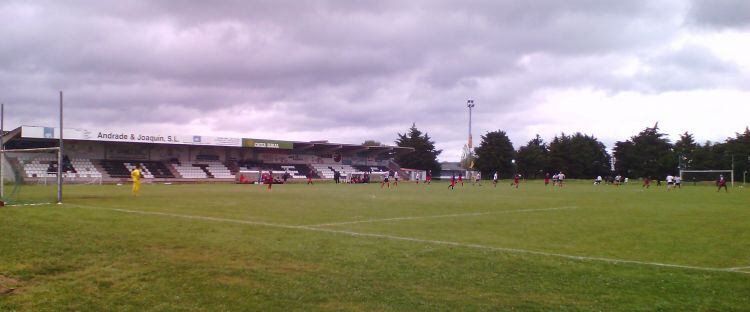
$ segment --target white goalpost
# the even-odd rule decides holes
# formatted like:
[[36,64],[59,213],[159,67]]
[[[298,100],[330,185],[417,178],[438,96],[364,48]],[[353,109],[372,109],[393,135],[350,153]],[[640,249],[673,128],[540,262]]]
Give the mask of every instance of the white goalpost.
[[699,181],[694,179],[695,180],[690,181],[685,179],[685,174],[695,174],[701,176],[702,179],[700,181],[716,181],[720,175],[730,176],[731,187],[734,187],[734,183],[735,179],[733,170],[680,170],[680,177],[683,183],[697,181],[695,182]]
[[58,176],[62,167],[58,161],[62,150],[58,146],[49,148],[39,148],[0,150],[0,160],[2,164],[2,179],[0,179],[0,195],[4,204],[11,205],[26,205],[60,203],[60,190],[62,186],[62,180]]
[[[58,139],[58,147],[18,149],[5,150],[6,140],[4,126],[4,104],[0,104],[0,197],[2,205],[8,203],[18,205],[48,204],[54,202],[62,204],[63,167],[65,166],[63,155],[64,151],[63,142],[63,92],[59,91],[59,129],[55,135]],[[6,180],[13,186],[11,191],[6,190]],[[48,179],[54,179],[54,184],[48,183]],[[50,196],[50,190],[54,191],[55,196]]]

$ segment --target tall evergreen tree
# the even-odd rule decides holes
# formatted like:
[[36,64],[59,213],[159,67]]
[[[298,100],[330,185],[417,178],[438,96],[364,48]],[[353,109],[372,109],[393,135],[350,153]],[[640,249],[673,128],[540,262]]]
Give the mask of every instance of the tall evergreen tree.
[[517,153],[517,162],[519,171],[523,176],[533,178],[544,176],[545,171],[549,166],[549,158],[547,145],[541,137],[537,134],[534,138],[529,141],[525,146],[520,147]]
[[668,174],[677,174],[677,157],[673,151],[673,147],[669,140],[664,133],[659,133],[658,124],[651,128],[646,128],[637,135],[625,142],[616,142],[614,152],[618,173],[631,177],[641,177],[662,178]]
[[733,138],[728,138],[723,145],[724,148],[717,157],[721,159],[721,169],[730,169],[734,165],[735,176],[741,177],[744,172],[750,168],[750,128],[746,128],[744,132],[735,134],[737,135]]
[[615,172],[626,177],[636,177],[639,173],[637,174],[632,171],[639,166],[638,161],[635,156],[634,149],[635,151],[635,146],[633,142],[627,140],[625,141],[616,142],[614,148],[613,153]]
[[498,170],[502,177],[509,177],[516,173],[512,163],[515,156],[515,151],[511,141],[505,132],[498,130],[499,131],[489,132],[481,136],[481,143],[475,150],[475,169],[481,171],[485,176],[489,176]]
[[553,139],[549,146],[549,152],[550,166],[556,171],[562,171],[567,177],[589,179],[601,175],[606,175],[609,171],[611,156],[607,153],[605,145],[593,136],[586,135],[579,133],[570,136],[563,133]]
[[680,139],[675,143],[673,149],[675,154],[678,158],[678,167],[681,169],[687,169],[691,167],[692,158],[695,151],[699,146],[695,141],[693,135],[687,132],[683,133],[685,134],[680,135]]
[[426,170],[431,170],[434,176],[439,176],[440,170],[440,165],[436,157],[443,151],[436,149],[433,142],[427,133],[423,133],[417,129],[414,123],[411,128],[404,134],[398,133],[398,139],[394,142],[400,147],[410,147],[414,148],[414,152],[396,156],[395,160],[401,167],[413,169]]

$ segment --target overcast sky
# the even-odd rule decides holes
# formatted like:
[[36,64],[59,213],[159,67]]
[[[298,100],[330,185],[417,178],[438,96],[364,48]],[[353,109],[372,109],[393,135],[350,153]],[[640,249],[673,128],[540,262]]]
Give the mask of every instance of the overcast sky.
[[496,129],[506,130],[517,148],[538,133],[548,140],[558,132],[593,134],[610,146],[657,122],[673,138],[685,131],[693,132],[699,141],[721,140],[750,125],[750,0],[658,1],[547,0],[533,1],[277,1],[136,1],[4,1],[0,2],[0,100],[6,104],[6,126],[55,124],[58,90],[65,91],[66,127],[85,128],[138,129],[156,132],[299,140],[327,140],[353,144],[372,138],[389,144],[414,122],[444,150],[440,160],[458,160],[467,136],[467,99],[475,100],[474,137]]

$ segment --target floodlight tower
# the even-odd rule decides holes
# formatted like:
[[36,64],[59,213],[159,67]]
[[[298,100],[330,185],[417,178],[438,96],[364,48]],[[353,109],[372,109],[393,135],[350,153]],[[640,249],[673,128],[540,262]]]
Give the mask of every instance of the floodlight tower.
[[468,101],[467,99],[467,107],[469,110],[469,114],[468,135],[468,143],[467,145],[469,149],[473,149],[472,130],[472,109],[475,107],[474,100],[469,99]]

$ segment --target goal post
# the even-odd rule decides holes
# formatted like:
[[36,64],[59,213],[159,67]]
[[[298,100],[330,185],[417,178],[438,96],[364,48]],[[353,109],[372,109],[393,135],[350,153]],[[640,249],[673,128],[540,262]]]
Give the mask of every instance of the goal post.
[[60,172],[64,172],[65,162],[60,166],[61,150],[58,146],[48,148],[36,148],[22,149],[0,150],[0,157],[2,176],[0,180],[0,196],[3,202],[8,205],[24,205],[41,204],[62,203],[61,190],[63,180],[60,176]]
[[[734,187],[735,178],[733,170],[680,170],[680,177],[683,183],[692,182],[717,181],[720,175],[725,175],[729,177],[730,181],[731,187]],[[687,176],[693,177],[692,179],[688,179]]]
[[[62,193],[64,157],[63,155],[64,151],[63,145],[64,141],[63,132],[64,127],[63,120],[63,91],[59,91],[59,128],[57,132],[58,146],[54,147],[19,149],[6,150],[5,146],[6,140],[4,126],[5,107],[4,103],[0,103],[0,197],[2,204],[9,203],[22,204],[28,200],[30,204],[56,202],[58,204],[62,204]],[[44,202],[45,196],[32,196],[28,199],[19,196],[22,186],[29,185],[27,179],[38,180],[43,180],[46,187],[49,175],[53,175],[55,179],[55,192],[54,200]],[[56,172],[50,170],[55,168],[48,168],[45,173],[43,165],[35,156],[40,156],[48,164],[57,163]],[[9,197],[5,189],[6,179],[13,181],[13,189]],[[32,167],[41,170],[36,173],[30,174],[28,172]],[[42,167],[34,166],[26,166],[32,164],[37,165],[41,163]],[[31,162],[27,162],[26,156],[30,156]],[[36,193],[35,192],[23,192],[27,195]],[[9,156],[17,156],[12,161]],[[39,193],[46,193],[45,190]]]

